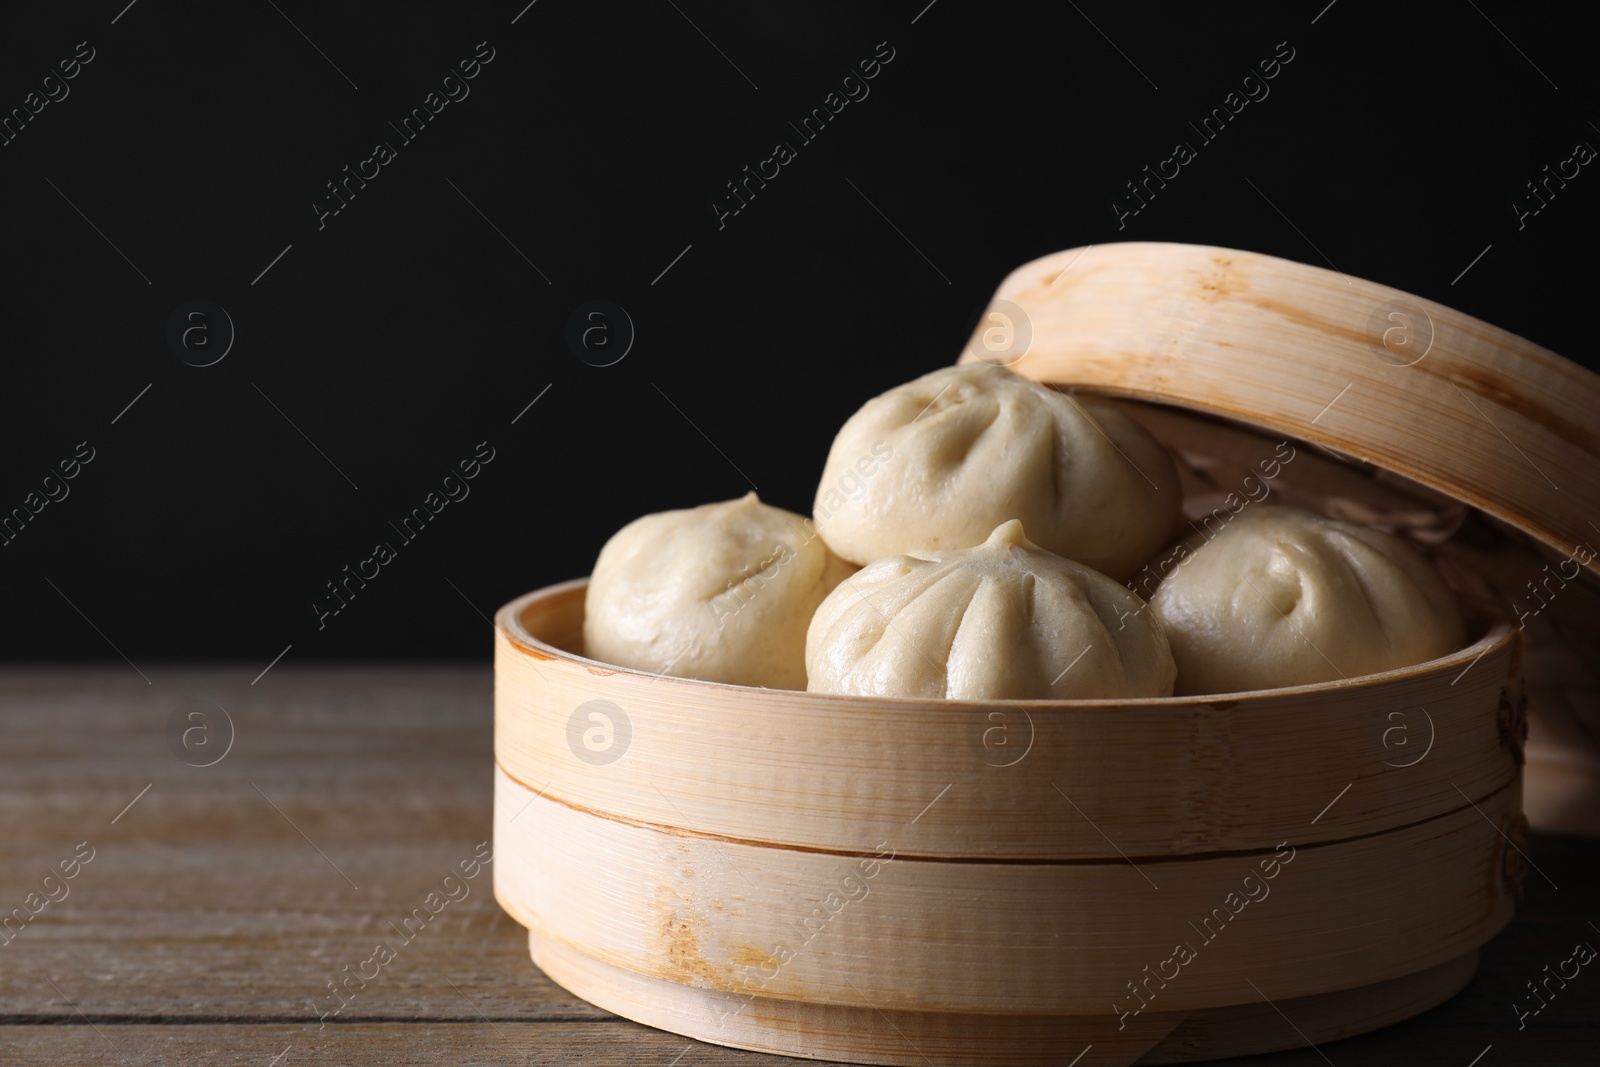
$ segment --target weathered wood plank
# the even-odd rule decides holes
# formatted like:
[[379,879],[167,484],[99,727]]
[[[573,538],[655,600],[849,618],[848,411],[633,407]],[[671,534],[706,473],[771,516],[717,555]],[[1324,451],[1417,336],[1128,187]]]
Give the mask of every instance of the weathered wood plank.
[[[91,1017],[302,1018],[336,1005],[326,985],[360,969],[381,940],[398,953],[363,990],[358,979],[348,1013],[364,1017],[472,1018],[481,1009],[498,1018],[608,1017],[550,983],[529,963],[524,933],[496,905],[486,867],[433,916],[425,904],[445,877],[490,837],[492,775],[488,670],[294,672],[281,665],[251,689],[251,673],[152,672],[149,687],[130,671],[7,675],[0,715],[0,837],[0,916],[20,907],[79,842],[88,841],[94,855],[42,910],[0,950],[0,1016],[42,1017],[73,1013],[44,980],[49,977]],[[169,751],[164,731],[170,710],[204,694],[215,694],[234,720],[237,740],[225,759],[210,768],[188,767]],[[469,1008],[449,983],[473,992],[480,1002]]]
[[[147,1067],[214,1065],[385,1067],[588,1065],[592,1067],[780,1067],[785,1064],[813,1063],[717,1047],[621,1022],[542,1024],[479,1021],[450,1024],[367,1023],[330,1026],[320,1033],[288,1025],[239,1025],[20,1026],[0,1027],[0,1067],[74,1067],[94,1063]],[[1553,1029],[1510,1036],[1493,1026],[1465,1025],[1444,1037],[1427,1026],[1401,1024],[1381,1033],[1291,1052],[1213,1062],[1219,1067],[1324,1067],[1328,1064],[1403,1064],[1409,1067],[1464,1067],[1492,1044],[1479,1066],[1538,1063],[1543,1067],[1592,1067],[1597,1039],[1593,1029]],[[1076,1067],[1095,1067],[1092,1048]]]
[[682,1037],[617,1021],[561,1025],[479,1021],[475,1022],[403,1024],[383,1023],[331,1025],[321,1031],[290,1025],[207,1025],[45,1026],[0,1027],[0,1067],[79,1067],[84,1064],[102,1063],[142,1067],[174,1067],[178,1065],[246,1065],[292,1067],[321,1064],[345,1067],[437,1067],[442,1064],[476,1067],[591,1064],[636,1067],[739,1067],[800,1062],[694,1043]]

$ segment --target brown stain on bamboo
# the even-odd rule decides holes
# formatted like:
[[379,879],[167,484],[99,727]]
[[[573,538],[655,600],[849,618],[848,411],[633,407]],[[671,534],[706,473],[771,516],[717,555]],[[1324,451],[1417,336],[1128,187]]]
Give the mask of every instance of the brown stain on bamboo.
[[1255,308],[1316,332],[1342,338],[1356,345],[1368,345],[1372,343],[1371,338],[1364,331],[1332,322],[1305,310],[1299,306],[1265,296],[1252,296],[1247,302]]
[[[1512,412],[1531,423],[1542,426],[1563,439],[1582,446],[1592,454],[1600,454],[1600,435],[1589,427],[1574,421],[1552,407],[1518,390],[1507,376],[1482,367],[1460,361],[1425,356],[1416,363],[1401,369],[1417,371],[1469,392],[1503,410]],[[1369,333],[1336,323],[1311,313],[1301,307],[1267,297],[1253,297],[1248,301],[1254,307],[1309,329],[1338,337],[1358,346],[1374,346],[1378,343]],[[1211,302],[1215,298],[1203,295],[1201,299]],[[1202,291],[1209,287],[1202,281]]]
[[1589,427],[1573,421],[1551,407],[1513,389],[1509,377],[1475,366],[1424,359],[1412,368],[1432,375],[1476,395],[1537,425],[1574,444],[1579,444],[1592,454],[1600,454],[1600,435]]
[[706,958],[701,949],[699,921],[685,897],[670,885],[658,884],[656,894],[657,924],[658,936],[672,980],[699,987],[722,991],[737,991],[738,987],[727,967],[719,967]]
[[1198,297],[1204,304],[1215,304],[1223,299],[1249,290],[1249,286],[1241,273],[1232,270],[1233,260],[1230,256],[1218,254],[1210,257],[1208,270],[1198,278]]
[[746,968],[774,969],[779,965],[777,958],[767,951],[752,945],[747,944],[731,947],[728,957],[730,965]]

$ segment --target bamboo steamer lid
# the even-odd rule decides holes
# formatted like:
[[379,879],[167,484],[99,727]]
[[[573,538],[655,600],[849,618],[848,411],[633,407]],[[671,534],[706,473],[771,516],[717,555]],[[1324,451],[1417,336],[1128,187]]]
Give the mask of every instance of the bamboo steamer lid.
[[1070,249],[1027,263],[1004,279],[960,360],[999,362],[1034,380],[1205,413],[1305,441],[1462,502],[1527,540],[1489,553],[1454,547],[1441,555],[1465,560],[1487,580],[1482,592],[1509,603],[1511,619],[1528,638],[1531,736],[1528,751],[1528,812],[1534,827],[1600,836],[1600,671],[1593,656],[1600,639],[1600,516],[1585,509],[1600,497],[1600,376],[1530,341],[1430,300],[1333,271],[1242,250],[1168,243],[1121,243]]
[[[1021,309],[1013,341],[985,345],[988,314],[960,361],[995,358],[1034,380],[1176,405],[1265,427],[1358,458],[1464,501],[1567,555],[1600,534],[1584,517],[1583,502],[1600,499],[1600,377],[1538,345],[1435,302],[1339,273],[1260,254],[1215,247],[1159,243],[1123,243],[1068,250],[1029,263],[1006,277],[989,310]],[[1600,576],[1600,558],[1584,565]]]

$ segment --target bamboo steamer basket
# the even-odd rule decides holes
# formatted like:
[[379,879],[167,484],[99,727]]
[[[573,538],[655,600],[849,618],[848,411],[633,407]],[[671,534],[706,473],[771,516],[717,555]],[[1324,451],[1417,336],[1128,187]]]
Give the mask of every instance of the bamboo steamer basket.
[[[1326,684],[1229,695],[1124,701],[944,701],[869,699],[723,685],[633,671],[583,657],[583,580],[529,593],[496,615],[495,892],[504,909],[527,928],[533,962],[574,994],[631,1019],[710,1042],[795,1056],[877,1064],[1116,1064],[1185,1062],[1318,1043],[1403,1020],[1450,997],[1472,978],[1481,946],[1509,921],[1525,875],[1523,622],[1506,604],[1503,543],[1569,555],[1584,537],[1572,501],[1600,497],[1600,448],[1584,420],[1600,406],[1597,379],[1521,339],[1396,290],[1264,256],[1196,246],[1133,244],[1069,251],[1023,266],[1004,281],[991,308],[1030,337],[1004,360],[1033,379],[1109,397],[1175,451],[1190,519],[1202,520],[1283,441],[1294,453],[1272,479],[1272,498],[1395,529],[1434,549],[1470,610],[1470,644],[1429,664]],[[961,359],[989,357],[983,323]],[[1562,487],[1530,484],[1535,466]]]

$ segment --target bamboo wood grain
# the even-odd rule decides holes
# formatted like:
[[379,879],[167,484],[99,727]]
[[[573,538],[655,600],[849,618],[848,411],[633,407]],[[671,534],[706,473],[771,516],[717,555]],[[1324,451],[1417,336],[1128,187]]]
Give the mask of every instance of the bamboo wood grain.
[[1440,547],[1447,557],[1483,576],[1488,591],[1509,605],[1508,614],[1516,619],[1523,640],[1528,729],[1525,805],[1531,825],[1554,832],[1600,838],[1600,655],[1600,593],[1590,581],[1562,579],[1563,563],[1518,542],[1453,540]]
[[[1188,534],[1232,492],[1236,499],[1267,492],[1258,502],[1302,507],[1335,519],[1376,525],[1411,539],[1428,551],[1456,532],[1469,508],[1464,504],[1394,474],[1322,450],[1293,439],[1175,407],[1115,398],[1101,398],[1101,402],[1120,408],[1176,454],[1185,485],[1183,533]],[[1291,458],[1279,466],[1263,464],[1276,458],[1281,443],[1289,445]],[[1263,478],[1263,469],[1277,471],[1275,478]]]
[[[1361,279],[1260,254],[1215,247],[1157,243],[1117,243],[1059,252],[1021,266],[1003,281],[994,297],[1022,308],[1032,339],[1012,369],[1036,380],[1158,402],[1230,417],[1360,457],[1471,504],[1567,554],[1592,535],[1583,509],[1600,496],[1600,378],[1544,348],[1445,306]],[[984,321],[960,359],[980,360]],[[1600,574],[1600,559],[1586,565]]]
[[[1343,683],[1214,698],[1171,698],[1133,702],[971,702],[864,699],[720,685],[615,668],[562,651],[579,643],[584,585],[577,581],[525,596],[502,608],[496,623],[496,749],[499,762],[517,780],[567,803],[626,819],[744,841],[854,852],[889,838],[904,856],[1069,859],[1172,856],[1268,847],[1286,839],[1309,843],[1371,833],[1449,812],[1501,788],[1517,773],[1518,753],[1502,742],[1497,711],[1514,663],[1509,627],[1498,623],[1468,648],[1430,664]],[[569,722],[589,700],[609,701],[629,721],[631,737],[617,759],[599,766],[582,760],[570,742]],[[1309,826],[1311,817],[1349,784],[1351,794],[1328,818]],[[985,745],[998,727],[1011,731],[1011,749]]]
[[602,963],[531,930],[528,945],[534,962],[566,988],[625,1017],[707,1041],[760,1052],[811,1058],[839,1058],[849,1062],[920,1067],[930,1064],[990,1063],[996,1067],[1028,1067],[1065,1063],[1092,1044],[1095,1064],[1133,1064],[1183,1019],[1182,1013],[1147,1013],[1120,1030],[1107,1016],[1087,1017],[960,1014],[826,1004],[748,995],[684,985]]
[[[496,896],[518,921],[587,956],[646,976],[729,992],[887,1010],[1104,1015],[1114,1000],[1138,1006],[1128,986],[1188,942],[1196,956],[1156,998],[1156,1010],[1177,1011],[1250,1002],[1253,983],[1288,998],[1369,984],[1421,971],[1470,952],[1504,926],[1513,912],[1512,888],[1506,884],[1506,837],[1520,837],[1517,781],[1461,810],[1385,833],[1295,849],[1258,903],[1242,903],[1241,883],[1271,851],[1189,858],[1008,865],[899,858],[871,870],[857,857],[729,842],[616,821],[537,794],[498,771],[496,786]],[[1237,891],[1238,915],[1230,923],[1224,901]],[[870,842],[860,855],[884,854]]]
[[1423,972],[1365,986],[1278,1003],[1259,1002],[1192,1012],[1137,1063],[1144,1065],[1191,1062],[1196,1060],[1249,1055],[1276,1049],[1325,1043],[1363,1033],[1412,1017],[1435,1006],[1461,990],[1471,980],[1479,965],[1479,953],[1472,952]]
[[[596,961],[531,931],[529,948],[535,962],[566,988],[637,1021],[686,1034],[703,1034],[720,1044],[782,1055],[843,1058],[853,1062],[915,1067],[931,1063],[983,1063],[1003,1067],[1039,1067],[1063,1064],[1092,1049],[1092,1063],[1153,1064],[1187,1062],[1199,1055],[1247,1055],[1350,1036],[1425,1011],[1462,989],[1478,966],[1475,952],[1414,975],[1351,990],[1278,1002],[1277,1007],[1261,1002],[1188,1013],[1144,1013],[1123,1026],[1107,1016],[1030,1016],[939,1013],[826,1005],[702,989],[654,979]],[[1293,1018],[1296,1029],[1281,1024],[1280,1010]]]

